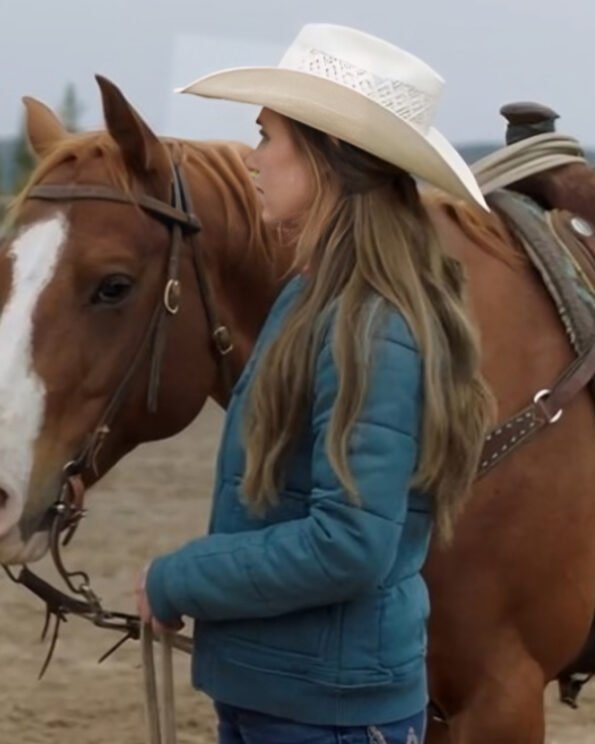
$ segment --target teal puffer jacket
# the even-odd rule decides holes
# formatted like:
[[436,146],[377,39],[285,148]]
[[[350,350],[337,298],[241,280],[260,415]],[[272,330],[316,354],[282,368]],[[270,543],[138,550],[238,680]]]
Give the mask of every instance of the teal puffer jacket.
[[432,523],[429,497],[411,490],[409,484],[416,465],[423,399],[421,359],[402,315],[390,309],[374,333],[368,397],[354,429],[349,461],[363,503],[350,503],[326,456],[325,439],[338,383],[329,340],[322,345],[317,361],[312,409],[308,425],[288,466],[280,502],[260,519],[246,508],[240,492],[245,460],[242,439],[242,410],[258,356],[276,334],[304,279],[294,279],[284,288],[269,315],[254,352],[232,393],[219,454],[210,533],[151,563],[146,587],[153,614],[165,623],[185,614],[196,619],[193,661],[193,683],[217,701],[307,723],[327,725],[373,725],[399,720],[421,711],[428,701],[425,662],[428,596],[420,571],[427,553]]

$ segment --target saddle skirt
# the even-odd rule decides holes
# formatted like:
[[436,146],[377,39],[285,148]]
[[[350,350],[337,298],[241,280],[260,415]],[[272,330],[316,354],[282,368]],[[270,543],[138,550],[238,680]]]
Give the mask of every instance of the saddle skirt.
[[[491,207],[496,210],[519,240],[525,252],[547,289],[577,357],[589,350],[595,342],[595,227],[586,219],[564,209],[555,208],[547,210],[526,195],[506,190],[493,192],[488,198]],[[595,379],[590,385],[595,398]]]

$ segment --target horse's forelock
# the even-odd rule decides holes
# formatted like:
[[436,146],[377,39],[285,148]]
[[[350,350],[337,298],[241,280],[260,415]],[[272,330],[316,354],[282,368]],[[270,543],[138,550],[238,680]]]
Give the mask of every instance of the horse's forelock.
[[128,194],[132,194],[132,179],[125,166],[116,144],[106,132],[98,132],[81,135],[74,135],[63,140],[45,157],[37,164],[24,188],[13,201],[10,207],[9,216],[11,220],[15,220],[20,214],[27,199],[34,187],[40,184],[57,168],[69,162],[76,162],[81,165],[93,158],[101,157],[105,166],[107,179],[111,185],[122,190]]

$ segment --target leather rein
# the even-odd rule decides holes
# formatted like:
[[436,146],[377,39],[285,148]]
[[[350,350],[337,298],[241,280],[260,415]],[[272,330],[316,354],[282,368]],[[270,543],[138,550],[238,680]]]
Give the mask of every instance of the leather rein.
[[231,390],[231,371],[226,358],[233,348],[228,328],[220,323],[197,238],[201,230],[200,222],[193,211],[190,195],[179,165],[172,165],[172,199],[170,204],[147,195],[133,196],[107,186],[78,184],[62,185],[41,185],[33,188],[26,198],[58,202],[87,201],[103,201],[127,204],[138,207],[167,226],[171,235],[165,282],[143,336],[121,380],[108,402],[98,423],[76,458],[64,466],[57,500],[48,512],[45,524],[49,524],[49,550],[58,573],[73,596],[65,594],[34,573],[25,565],[16,576],[7,566],[3,567],[12,580],[25,586],[46,604],[46,617],[42,637],[46,636],[52,616],[55,621],[50,647],[39,676],[44,674],[53,655],[61,623],[70,614],[87,619],[97,626],[123,632],[124,636],[99,660],[104,660],[127,640],[141,638],[141,625],[138,616],[106,610],[91,586],[89,576],[83,571],[68,571],[63,562],[61,548],[69,543],[86,512],[84,507],[85,485],[82,474],[90,469],[97,476],[97,457],[115,417],[121,409],[131,382],[143,363],[150,357],[150,373],[146,409],[152,413],[156,411],[168,320],[179,312],[181,294],[179,268],[182,249],[186,243],[191,251],[195,277],[217,359],[226,388]]

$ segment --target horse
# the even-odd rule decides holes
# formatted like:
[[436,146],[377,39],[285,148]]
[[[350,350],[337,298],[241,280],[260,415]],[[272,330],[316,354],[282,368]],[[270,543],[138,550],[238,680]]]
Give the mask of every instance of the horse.
[[[0,563],[21,565],[43,557],[49,546],[57,494],[76,462],[83,487],[89,487],[139,443],[172,436],[198,415],[209,396],[225,407],[231,386],[247,360],[268,310],[292,270],[292,250],[281,234],[261,222],[257,197],[242,159],[249,150],[240,143],[187,141],[159,138],[114,84],[99,77],[106,131],[70,136],[50,108],[26,98],[26,132],[40,163],[16,202],[0,259]],[[448,727],[431,721],[427,737],[430,744],[538,744],[544,741],[543,689],[577,655],[588,634],[595,607],[595,505],[591,485],[595,476],[595,411],[586,389],[578,394],[555,425],[549,426],[478,480],[449,547],[433,542],[424,571],[431,598],[428,658],[431,697],[447,715]],[[547,292],[502,219],[439,193],[424,193],[424,201],[446,250],[461,262],[468,278],[468,303],[481,337],[484,375],[493,389],[500,421],[522,409],[538,389],[549,388],[575,356]]]

